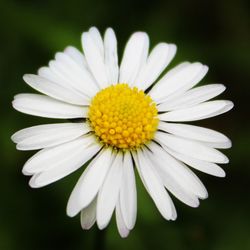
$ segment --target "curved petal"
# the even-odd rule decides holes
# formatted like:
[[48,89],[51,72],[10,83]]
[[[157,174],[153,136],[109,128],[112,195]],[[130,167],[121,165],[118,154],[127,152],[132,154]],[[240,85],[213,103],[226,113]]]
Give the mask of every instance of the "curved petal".
[[70,89],[71,91],[76,92],[82,96],[83,96],[83,100],[89,101],[89,97],[80,91],[76,89],[75,88],[72,84],[70,80],[65,77],[63,73],[62,75],[61,69],[58,69],[58,64],[56,64],[54,60],[53,60],[49,62],[50,67],[43,67],[39,68],[38,73],[38,75],[49,80],[50,81],[55,83],[61,86],[66,89]]
[[124,156],[123,167],[123,176],[121,188],[120,193],[120,203],[122,215],[127,228],[131,230],[134,227],[136,219],[137,207],[137,196],[135,178],[132,159],[130,153],[126,152]]
[[154,156],[153,160],[156,160],[158,164],[165,173],[166,174],[172,177],[175,181],[182,189],[187,191],[188,193],[192,193],[200,198],[204,199],[208,197],[208,195],[207,191],[205,187],[196,175],[187,167],[182,163],[174,158],[168,153],[160,146],[153,142],[148,145],[150,150],[153,152]]
[[119,82],[122,83],[126,83],[130,85],[133,85],[138,74],[140,70],[145,63],[147,58],[149,46],[149,39],[147,34],[143,32],[137,32],[132,35],[128,41],[126,46],[124,52],[120,67],[120,71]]
[[129,234],[130,231],[129,230],[126,225],[122,215],[120,203],[118,198],[118,201],[116,207],[116,220],[117,226],[119,233],[122,238],[126,238]]
[[203,86],[194,88],[190,90],[175,98],[171,98],[162,103],[157,107],[158,111],[168,111],[185,108],[191,107],[211,99],[217,96],[223,92],[226,89],[224,85],[220,84],[210,84]]
[[71,46],[68,46],[64,51],[64,53],[68,55],[75,63],[77,63],[85,77],[87,77],[86,80],[90,79],[91,83],[94,84],[97,89],[99,89],[99,86],[93,77],[90,71],[87,63],[85,57],[82,52],[81,52],[77,49]]
[[99,31],[96,27],[92,27],[88,30],[90,31],[88,32],[96,46],[98,48],[101,55],[104,56],[104,46],[102,37]]
[[224,171],[221,167],[214,163],[209,162],[200,160],[174,151],[166,148],[164,149],[177,159],[194,168],[205,173],[219,177],[225,177],[225,175],[226,175]]
[[97,198],[95,198],[88,206],[81,211],[81,215],[80,220],[82,229],[87,230],[89,230],[94,224],[96,220],[96,212]]
[[135,80],[133,85],[134,85],[140,89],[145,90],[155,82],[160,75],[172,60],[176,52],[176,45],[173,44],[161,43],[157,45],[156,45],[148,57],[146,63],[142,68]]
[[169,176],[168,172],[162,170],[162,168],[157,168],[157,170],[162,179],[163,183],[167,190],[168,190],[178,199],[185,204],[191,207],[198,207],[199,205],[199,200],[196,195],[192,193],[180,186],[178,182],[170,175]]
[[88,108],[83,106],[78,106],[59,101],[47,96],[34,94],[19,94],[14,97],[12,104],[15,109],[21,112],[26,114],[44,117],[51,118],[62,118],[60,119],[80,118],[87,117]]
[[86,60],[84,56],[79,50],[74,47],[70,46],[69,46],[65,48],[64,53],[71,57],[81,68],[87,68],[87,65]]
[[147,150],[145,150],[147,154],[148,160],[150,160],[156,169],[158,173],[161,178],[164,185],[175,197],[184,203],[192,207],[197,207],[199,206],[199,202],[198,198],[194,193],[189,191],[184,188],[184,186],[179,185],[179,182],[175,179],[173,175],[169,174],[169,172],[167,168],[165,168],[165,164],[167,164],[167,162],[158,162],[162,160],[160,159],[151,152]]
[[29,74],[25,74],[23,78],[26,83],[33,88],[38,91],[42,93],[58,100],[72,104],[79,105],[89,105],[90,101],[90,99],[78,92],[71,88],[66,88],[63,86],[49,80],[41,76]]
[[227,149],[232,147],[232,143],[229,139],[228,141],[220,142],[204,142],[205,145],[211,147],[219,149]]
[[90,136],[83,136],[73,141],[68,142],[54,147],[41,150],[28,160],[25,164],[23,168],[23,173],[27,175],[35,174],[30,181],[30,185],[33,187],[41,187],[47,185],[60,179],[73,172],[85,164],[89,160],[99,151],[101,146],[97,143],[93,143],[94,139],[92,135]]
[[106,177],[102,187],[99,192],[98,196],[97,205],[97,224],[99,228],[100,229],[101,229],[105,228],[108,224],[110,220],[118,200],[121,183],[122,177],[122,164],[123,158],[122,154],[118,152],[114,161]]
[[190,156],[197,159],[206,161],[210,162],[221,163],[228,163],[228,158],[223,154],[221,152],[217,150],[207,146],[200,142],[194,141],[189,139],[185,139],[180,137],[164,133],[165,132],[156,132],[155,136],[155,140],[157,141],[168,148],[185,155]]
[[70,196],[67,206],[67,212],[68,216],[73,217],[78,213],[84,208],[89,205],[97,194],[103,183],[109,169],[114,159],[114,155],[110,149],[103,149],[95,158],[84,172],[78,181]]
[[57,67],[58,70],[65,79],[67,79],[70,84],[77,90],[91,98],[92,96],[96,94],[99,89],[95,83],[95,82],[90,73],[90,72],[83,67],[79,67],[79,65],[73,60],[67,54],[59,52],[58,54],[57,52],[55,57],[56,61],[52,62],[50,62],[50,67],[54,62],[54,67]]
[[133,156],[135,160],[139,175],[143,181],[144,185],[146,189],[150,195],[159,211],[164,218],[168,220],[173,220],[176,218],[172,216],[176,214],[173,210],[172,200],[165,189],[159,176],[142,151],[138,151],[135,153],[134,151]]
[[114,84],[118,83],[118,79],[119,69],[118,65],[117,46],[117,42],[115,34],[113,30],[114,29],[108,28],[105,33],[104,38],[105,59],[105,63],[107,71],[109,84]]
[[[88,101],[91,96],[91,92],[93,95],[98,88],[97,84],[93,78],[87,67],[79,65],[79,62],[76,62],[71,56],[66,53],[56,53],[56,60],[51,60],[49,63],[49,67],[41,67],[38,71],[38,75],[47,79],[67,89],[73,90],[82,96]],[[76,74],[78,76],[76,79]]]
[[172,122],[179,121],[194,121],[208,118],[212,117],[217,116],[226,112],[233,108],[234,104],[230,101],[222,100],[216,100],[218,101],[213,101],[205,102],[189,108],[179,109],[181,110],[176,110],[164,113],[159,115],[159,119],[163,121],[174,121]]
[[83,123],[59,123],[57,124],[51,124],[41,125],[35,126],[20,130],[14,134],[11,138],[17,145],[17,150],[32,150],[55,146],[66,142],[71,141],[89,132],[91,128],[87,124]]
[[196,140],[204,142],[219,143],[231,143],[230,139],[223,134],[211,129],[201,127],[192,125],[184,124],[173,123],[159,122],[159,124],[158,129],[178,136],[194,140]]
[[208,70],[208,67],[203,65],[200,63],[193,63],[191,64],[182,64],[182,67],[178,66],[172,70],[170,71],[158,81],[155,85],[150,91],[149,93],[152,98],[156,103],[160,103],[167,99],[170,96],[176,93],[179,93],[184,92],[189,89],[196,85],[206,74]]
[[99,44],[100,45],[99,39],[95,39],[90,33],[86,32],[85,31],[82,35],[82,45],[84,52],[85,57],[88,64],[88,66],[97,82],[100,88],[104,88],[108,86],[109,82],[108,83],[108,78],[104,61],[104,55],[100,50]]

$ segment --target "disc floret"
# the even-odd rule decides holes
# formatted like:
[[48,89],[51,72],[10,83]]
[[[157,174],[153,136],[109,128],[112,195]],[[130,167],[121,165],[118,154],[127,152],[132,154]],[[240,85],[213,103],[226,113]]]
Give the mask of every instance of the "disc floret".
[[106,88],[97,93],[91,102],[89,110],[89,118],[90,124],[94,132],[101,142],[112,147],[120,149],[131,149],[139,147],[153,139],[156,130],[158,125],[158,120],[157,116],[158,112],[155,104],[149,95],[147,95],[141,90],[135,87],[131,88],[126,84],[117,84]]

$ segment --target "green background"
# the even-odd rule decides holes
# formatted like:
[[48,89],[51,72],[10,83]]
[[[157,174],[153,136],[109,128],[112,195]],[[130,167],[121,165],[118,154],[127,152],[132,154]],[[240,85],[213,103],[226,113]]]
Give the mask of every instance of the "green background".
[[[129,1],[95,1],[62,1],[0,0],[0,7],[0,96],[0,110],[1,114],[0,133],[1,150],[0,199],[0,250],[71,249],[100,249],[104,238],[106,249],[158,249],[183,250],[188,249],[197,250],[219,250],[250,249],[250,215],[249,186],[250,171],[249,167],[250,143],[249,116],[250,66],[249,1],[200,1],[196,0],[182,1],[177,0],[169,1]],[[22,165],[34,152],[18,152],[10,139],[11,134],[19,129],[38,124],[49,123],[53,120],[29,116],[17,112],[10,106],[14,95],[21,92],[34,92],[21,80],[24,73],[35,73],[40,66],[46,65],[56,52],[62,50],[69,44],[80,48],[80,34],[94,24],[103,32],[109,25],[115,29],[118,38],[120,57],[126,41],[132,32],[142,30],[149,33],[152,46],[161,41],[176,43],[178,47],[177,55],[169,67],[172,67],[184,60],[197,61],[209,65],[210,71],[202,83],[221,82],[227,86],[226,92],[221,95],[221,99],[232,99],[236,107],[230,112],[222,116],[194,123],[221,131],[228,135],[233,140],[233,148],[225,152],[230,158],[230,164],[223,166],[227,173],[227,177],[222,179],[198,173],[209,192],[209,198],[201,203],[200,207],[195,209],[185,206],[174,198],[179,218],[174,222],[165,221],[160,215],[138,180],[138,216],[136,226],[127,239],[121,239],[117,232],[114,219],[102,235],[95,227],[86,232],[81,229],[78,217],[72,219],[66,216],[65,209],[68,197],[82,169],[60,181],[41,189],[31,189],[28,185],[28,178],[21,174]]]

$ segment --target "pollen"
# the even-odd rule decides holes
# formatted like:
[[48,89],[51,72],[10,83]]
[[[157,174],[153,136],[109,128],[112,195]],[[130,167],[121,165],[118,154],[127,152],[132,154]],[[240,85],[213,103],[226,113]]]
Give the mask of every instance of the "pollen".
[[135,87],[131,88],[126,84],[116,84],[118,85],[113,85],[106,88],[97,93],[91,102],[88,115],[90,124],[95,134],[103,144],[119,149],[135,149],[145,144],[154,138],[155,131],[157,130],[159,120],[158,119],[158,111],[155,104],[149,95],[146,94],[141,90]]

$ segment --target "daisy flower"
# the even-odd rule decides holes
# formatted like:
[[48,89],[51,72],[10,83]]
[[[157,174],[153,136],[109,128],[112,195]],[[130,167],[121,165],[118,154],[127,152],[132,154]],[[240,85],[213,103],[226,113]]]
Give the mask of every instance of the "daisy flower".
[[[26,74],[23,78],[26,83],[43,94],[19,94],[14,97],[13,106],[17,111],[36,116],[69,120],[65,122],[34,126],[19,131],[12,136],[18,150],[40,150],[25,163],[22,173],[32,176],[29,183],[32,188],[43,187],[56,181],[87,165],[71,194],[67,206],[67,214],[72,217],[81,212],[81,227],[88,230],[96,222],[100,229],[106,228],[114,212],[115,213],[118,230],[122,237],[126,237],[135,225],[137,210],[137,197],[134,168],[136,168],[145,187],[160,213],[166,220],[176,220],[177,214],[169,192],[184,203],[192,207],[197,207],[200,199],[205,199],[208,195],[205,187],[190,167],[215,176],[224,177],[226,173],[217,164],[228,163],[228,158],[217,149],[230,148],[232,143],[225,135],[210,129],[181,123],[204,119],[225,113],[233,107],[233,102],[225,100],[210,100],[224,91],[226,86],[219,84],[213,84],[195,87],[207,73],[208,67],[198,62],[193,63],[185,62],[162,74],[175,55],[177,47],[173,44],[159,43],[149,53],[149,38],[145,32],[134,32],[127,42],[120,65],[118,65],[117,42],[114,31],[108,27],[103,38],[94,26],[81,35],[83,53],[71,46],[56,54],[54,60],[50,61],[48,66],[40,68],[37,74]],[[78,122],[68,122],[73,118]]]

